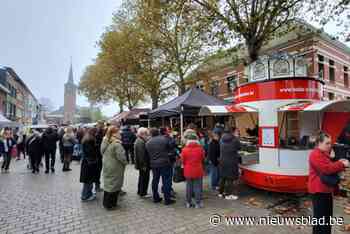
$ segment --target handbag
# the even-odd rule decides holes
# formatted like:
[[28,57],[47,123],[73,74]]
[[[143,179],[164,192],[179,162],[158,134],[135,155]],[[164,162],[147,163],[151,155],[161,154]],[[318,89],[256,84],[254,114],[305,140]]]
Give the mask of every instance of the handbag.
[[16,158],[18,153],[17,151],[17,147],[15,146],[13,146],[10,153],[11,155],[11,157]]
[[173,182],[175,183],[179,183],[185,181],[186,179],[184,175],[184,170],[181,166],[181,162],[176,162],[174,168]]
[[317,175],[319,176],[322,183],[330,187],[337,187],[340,182],[340,177],[337,173],[329,175],[325,175],[321,173],[313,166],[312,166],[314,170],[315,170]]

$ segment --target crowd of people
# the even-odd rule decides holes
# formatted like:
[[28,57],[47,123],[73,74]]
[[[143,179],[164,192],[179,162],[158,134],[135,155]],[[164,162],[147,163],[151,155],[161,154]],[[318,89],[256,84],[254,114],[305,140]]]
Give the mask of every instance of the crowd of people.
[[[99,122],[96,127],[74,129],[70,127],[55,129],[50,127],[43,132],[33,130],[26,134],[22,131],[13,131],[9,128],[5,128],[1,134],[0,151],[3,158],[1,173],[8,173],[12,157],[19,160],[28,154],[30,163],[28,167],[35,174],[39,173],[43,158],[45,158],[45,173],[55,173],[56,149],[58,145],[61,158],[63,172],[71,171],[70,164],[74,155],[81,160],[80,180],[82,184],[81,201],[91,201],[96,199],[96,193],[103,191],[103,206],[108,210],[116,209],[118,202],[118,197],[127,193],[123,189],[125,169],[128,164],[134,164],[135,168],[139,172],[137,193],[140,198],[148,197],[149,185],[151,185],[153,203],[159,203],[163,201],[166,206],[176,203],[176,194],[173,188],[173,182],[186,182],[186,199],[185,203],[187,208],[203,208],[203,177],[207,172],[209,176],[210,189],[217,192],[219,197],[229,200],[237,200],[239,195],[238,186],[240,157],[238,152],[241,148],[239,130],[235,128],[225,128],[219,124],[211,131],[206,131],[199,129],[193,124],[188,125],[182,136],[168,128],[147,128],[141,127],[137,129],[126,126],[120,127]],[[321,132],[316,137],[315,147],[309,158],[309,191],[312,196],[314,217],[322,217],[333,216],[333,195],[339,182],[338,173],[349,167],[348,159],[332,160],[332,140],[328,134]],[[331,226],[314,226],[314,233],[330,233]],[[160,190],[163,196],[159,192],[160,179],[162,181]],[[151,173],[153,178],[150,184]]]
[[[199,129],[193,124],[188,125],[182,139],[178,133],[168,128],[145,128],[141,127],[137,129],[126,126],[110,126],[100,121],[96,127],[75,129],[69,126],[56,129],[51,127],[44,130],[34,129],[27,133],[17,130],[5,129],[0,146],[3,157],[2,172],[9,172],[10,163],[12,158],[19,160],[28,156],[29,160],[28,168],[32,170],[32,174],[38,174],[43,166],[46,174],[55,172],[56,152],[58,147],[62,164],[62,171],[67,172],[71,170],[70,165],[73,156],[77,157],[81,162],[80,181],[83,185],[81,196],[81,201],[90,201],[96,199],[96,193],[104,191],[103,204],[106,209],[114,209],[117,205],[118,197],[126,193],[122,191],[125,169],[127,164],[134,164],[139,173],[137,194],[141,197],[149,197],[148,189],[151,184],[153,202],[158,203],[164,199],[164,205],[174,204],[176,196],[173,186],[174,176],[181,177],[182,181],[186,181],[186,207],[203,207],[202,195],[203,187],[203,177],[208,171],[210,178],[211,189],[219,192],[218,196],[231,200],[238,199],[238,192],[234,182],[238,180],[238,151],[240,147],[238,138],[239,132],[234,129],[223,129],[222,125],[217,125],[213,131],[207,132]],[[162,185],[160,189],[163,199],[158,191],[160,180]],[[153,178],[150,184],[151,173]]]

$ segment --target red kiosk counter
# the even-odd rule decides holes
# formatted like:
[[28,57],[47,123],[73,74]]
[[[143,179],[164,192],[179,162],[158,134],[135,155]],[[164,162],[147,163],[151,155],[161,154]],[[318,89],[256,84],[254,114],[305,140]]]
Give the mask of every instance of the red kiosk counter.
[[236,126],[244,133],[246,127],[240,124],[248,119],[257,119],[258,127],[258,138],[255,152],[242,152],[242,163],[241,167],[242,173],[241,179],[251,186],[269,191],[293,193],[307,192],[308,169],[308,160],[309,154],[313,147],[313,135],[322,129],[331,135],[334,143],[346,125],[350,123],[350,100],[332,101],[321,101],[322,82],[316,79],[300,77],[302,78],[285,78],[264,80],[246,84],[236,88],[234,95],[235,104],[223,107],[213,106],[203,106],[199,114],[203,116],[214,115],[227,113],[235,117]]

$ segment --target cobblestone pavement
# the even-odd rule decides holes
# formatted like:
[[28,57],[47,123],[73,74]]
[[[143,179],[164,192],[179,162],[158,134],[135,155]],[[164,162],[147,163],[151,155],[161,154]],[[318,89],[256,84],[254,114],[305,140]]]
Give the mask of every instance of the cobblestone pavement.
[[[107,211],[102,208],[101,201],[102,194],[98,194],[98,200],[83,204],[80,200],[81,185],[79,181],[80,165],[74,161],[72,167],[73,171],[65,173],[61,172],[61,163],[56,163],[56,173],[47,175],[42,172],[34,175],[27,170],[25,161],[16,161],[12,161],[11,172],[7,174],[0,174],[0,233],[139,233],[246,233],[250,234],[257,233],[278,233],[282,234],[295,233],[312,233],[309,227],[301,229],[289,226],[232,226],[220,225],[216,227],[210,226],[209,217],[214,214],[242,216],[265,216],[271,214],[269,209],[246,206],[245,201],[254,194],[266,199],[266,203],[273,201],[278,195],[246,188],[242,191],[242,195],[238,201],[228,201],[217,198],[214,193],[207,192],[205,184],[204,202],[205,208],[201,209],[184,209],[185,185],[181,183],[174,186],[177,193],[177,203],[173,206],[168,207],[161,204],[153,204],[150,199],[141,199],[136,196],[136,189],[137,173],[130,164],[127,169],[124,189],[128,194],[120,199],[120,208],[114,211]],[[338,226],[335,233],[341,233]]]

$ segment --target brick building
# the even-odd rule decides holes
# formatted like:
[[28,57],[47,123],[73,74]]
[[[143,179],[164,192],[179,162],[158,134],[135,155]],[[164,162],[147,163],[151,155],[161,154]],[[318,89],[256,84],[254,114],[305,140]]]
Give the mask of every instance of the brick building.
[[21,78],[17,74],[12,68],[8,67],[0,67],[0,112],[7,118],[13,121],[24,124],[33,124],[37,122],[40,109],[39,104],[37,100],[31,91]]
[[189,76],[189,86],[196,86],[209,94],[227,101],[228,103],[233,101],[233,92],[234,88],[246,82],[253,77],[259,77],[259,71],[262,79],[270,79],[291,76],[290,72],[294,72],[294,76],[319,78],[325,82],[323,93],[324,100],[343,99],[350,99],[350,85],[349,81],[350,55],[350,48],[323,32],[306,23],[298,23],[296,29],[277,39],[270,41],[262,50],[261,55],[258,60],[247,66],[242,63],[236,63],[245,53],[244,49],[237,47],[221,52],[210,57]]

